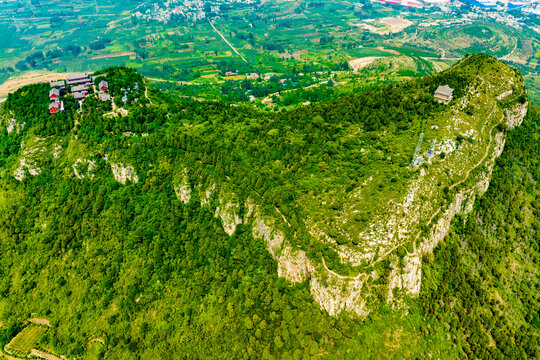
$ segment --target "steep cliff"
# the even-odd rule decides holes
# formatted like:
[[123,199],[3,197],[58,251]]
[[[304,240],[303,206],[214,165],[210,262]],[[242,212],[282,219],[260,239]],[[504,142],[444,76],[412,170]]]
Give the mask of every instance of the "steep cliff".
[[[489,57],[470,56],[442,74],[383,89],[377,93],[350,97],[339,103],[325,103],[273,118],[269,115],[217,106],[205,121],[200,120],[205,113],[197,104],[164,105],[146,117],[153,119],[173,117],[159,135],[120,137],[108,130],[134,130],[120,126],[139,126],[142,133],[155,127],[155,122],[140,124],[128,117],[110,120],[109,128],[97,128],[100,123],[90,116],[59,122],[56,136],[46,123],[32,125],[32,121],[20,122],[16,105],[8,101],[1,121],[11,143],[5,160],[11,176],[23,183],[27,177],[51,176],[47,171],[56,171],[64,178],[96,184],[107,179],[123,186],[157,187],[174,196],[187,207],[195,205],[209,210],[228,236],[233,238],[239,229],[249,228],[253,238],[262,239],[277,264],[277,274],[293,283],[308,282],[314,299],[332,316],[345,310],[364,317],[382,300],[400,307],[404,296],[419,296],[422,278],[422,262],[445,237],[455,216],[470,212],[474,201],[488,189],[495,160],[503,152],[506,130],[520,125],[527,111],[526,95],[521,77],[514,69]],[[432,93],[438,85],[455,84],[454,98],[448,105],[435,102]],[[230,123],[224,111],[236,111],[237,121]],[[40,137],[33,132],[39,125],[48,136]],[[366,113],[356,102],[373,107]],[[389,105],[379,98],[387,93]]]
[[[402,229],[412,226],[419,226],[422,222],[417,214],[406,215],[389,213],[385,219],[376,219],[369,236],[381,239],[388,238],[403,237],[402,243],[392,246],[382,254],[371,258],[371,262],[355,275],[341,275],[328,268],[323,257],[321,262],[317,259],[307,259],[302,251],[286,247],[285,256],[279,259],[280,269],[285,269],[279,274],[293,282],[309,280],[313,297],[331,314],[336,315],[342,310],[347,310],[365,317],[370,311],[369,303],[374,301],[380,292],[386,290],[386,300],[399,306],[403,295],[415,297],[420,293],[422,257],[430,254],[448,233],[452,220],[458,215],[468,214],[477,198],[482,196],[488,188],[495,162],[504,149],[505,137],[505,129],[510,129],[520,125],[527,112],[527,103],[516,103],[512,105],[496,110],[498,122],[485,124],[488,130],[483,141],[484,148],[478,149],[482,154],[480,159],[468,168],[463,169],[462,175],[442,189],[445,197],[440,206],[435,202],[431,208],[432,214],[426,221],[424,217],[422,227],[415,235]],[[400,209],[418,211],[423,205],[409,203],[418,192],[428,193],[429,197],[437,199],[437,194],[428,188],[437,185],[425,184],[430,170],[421,169],[419,178],[409,188],[408,196]],[[341,256],[341,260],[350,261],[357,266],[365,257],[364,251],[358,256],[348,248]],[[372,270],[386,260],[386,269]],[[402,216],[402,223],[396,226],[396,218]],[[422,202],[429,203],[429,199],[423,198]],[[311,269],[307,272],[298,269]]]

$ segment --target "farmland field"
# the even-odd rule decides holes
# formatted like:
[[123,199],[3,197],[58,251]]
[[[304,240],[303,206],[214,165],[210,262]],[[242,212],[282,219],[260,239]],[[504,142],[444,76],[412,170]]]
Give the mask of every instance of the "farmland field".
[[35,346],[39,342],[40,338],[44,335],[47,330],[47,327],[39,326],[29,325],[13,338],[10,342],[6,347],[9,351],[13,351],[18,354],[28,354]]
[[[221,12],[203,20],[193,21],[172,18],[168,21],[145,20],[133,15],[139,10],[149,12],[153,8],[142,1],[119,1],[111,4],[98,0],[93,4],[76,0],[72,5],[74,13],[53,21],[54,13],[34,19],[35,13],[27,9],[18,11],[18,30],[10,16],[15,10],[13,1],[0,5],[0,31],[8,35],[0,41],[0,82],[0,97],[29,82],[48,81],[37,74],[94,71],[111,66],[128,66],[151,78],[175,81],[208,84],[216,88],[210,91],[213,99],[245,101],[251,86],[240,86],[246,75],[272,73],[283,79],[288,77],[298,84],[295,74],[302,73],[316,77],[320,81],[339,75],[342,95],[354,76],[350,62],[367,65],[371,58],[385,57],[375,62],[362,74],[392,82],[440,71],[450,66],[467,53],[488,53],[517,67],[524,74],[533,99],[539,99],[534,77],[538,76],[540,45],[537,34],[530,28],[518,29],[485,17],[472,22],[460,13],[442,15],[430,8],[401,11],[397,7],[365,1],[352,4],[342,1],[323,2],[303,1],[263,1],[255,5],[224,7]],[[168,88],[181,97],[200,98],[202,88],[186,90],[186,86],[174,87],[161,83],[157,87]],[[258,91],[255,104],[260,104],[267,94],[278,92],[276,88]],[[370,80],[366,79],[361,86],[356,77],[357,89],[363,89]],[[235,82],[236,86],[222,85],[224,81]],[[235,77],[225,77],[226,72],[237,73]]]
[[[532,77],[537,76],[539,48],[538,34],[528,27],[519,29],[486,17],[472,21],[460,11],[443,15],[432,7],[404,12],[397,7],[366,1],[352,3],[343,1],[316,2],[312,1],[262,1],[250,5],[225,7],[217,14],[195,21],[172,18],[167,21],[135,17],[138,11],[148,14],[154,8],[141,0],[133,1],[122,0],[110,4],[102,0],[97,0],[94,4],[81,1],[72,2],[73,14],[61,16],[48,8],[43,10],[46,15],[34,19],[35,9],[16,9],[16,2],[6,2],[0,5],[0,29],[6,36],[0,40],[0,81],[12,84],[19,75],[33,71],[66,72],[96,71],[105,67],[122,65],[134,68],[148,77],[176,81],[214,83],[219,93],[225,72],[236,72],[239,77],[226,79],[241,82],[247,73],[275,73],[284,78],[296,72],[306,73],[351,70],[347,65],[351,60],[372,57],[394,58],[407,55],[411,60],[391,62],[395,73],[410,76],[419,76],[445,69],[467,53],[487,53],[518,67],[525,75],[528,84],[536,84]],[[403,78],[386,73],[387,80],[398,81]],[[176,91],[179,96],[192,96],[192,92]],[[16,25],[10,14],[19,14]],[[406,68],[395,69],[401,63],[407,63]],[[237,55],[226,42],[239,51]],[[50,6],[60,2],[52,0]],[[534,100],[538,92],[532,91]]]
[[[33,71],[25,73],[21,75],[10,77],[4,80],[6,81],[0,82],[0,98],[6,97],[10,93],[23,86],[37,82],[48,82],[64,78],[67,76],[67,73],[63,73],[51,72],[43,70]],[[2,79],[1,75],[0,79]]]

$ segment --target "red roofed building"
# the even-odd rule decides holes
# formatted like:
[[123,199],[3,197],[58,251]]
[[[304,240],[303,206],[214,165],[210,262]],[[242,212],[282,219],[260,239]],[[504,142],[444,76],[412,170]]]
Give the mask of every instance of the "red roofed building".
[[109,88],[108,86],[108,82],[104,80],[100,81],[100,82],[98,86],[99,90],[103,92],[108,92]]
[[57,101],[59,99],[60,95],[60,90],[56,88],[52,88],[49,93],[50,102],[51,101]]
[[378,0],[382,3],[390,4],[395,5],[399,5],[409,7],[415,7],[419,8],[423,7],[424,4],[422,2],[413,0]]
[[49,106],[49,110],[51,114],[54,114],[58,112],[63,110],[63,104],[64,103],[55,101],[56,102],[52,102]]

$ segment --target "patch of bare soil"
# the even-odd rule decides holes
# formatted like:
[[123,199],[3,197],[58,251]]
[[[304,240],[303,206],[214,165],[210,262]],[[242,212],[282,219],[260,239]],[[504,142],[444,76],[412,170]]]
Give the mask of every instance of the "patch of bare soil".
[[379,47],[376,47],[376,49],[397,55],[400,55],[400,52],[396,50],[391,49],[387,49],[381,46],[377,46]]
[[297,60],[300,60],[301,56],[308,53],[308,51],[304,50],[300,50],[302,51],[296,51],[291,54],[292,53],[287,52],[283,53],[279,53],[278,56],[283,59],[288,59],[293,58]]
[[30,318],[26,320],[31,323],[40,325],[44,325],[48,327],[50,327],[50,323],[49,320],[42,318]]
[[27,85],[42,82],[48,82],[63,79],[65,79],[69,73],[65,73],[51,72],[43,70],[37,71],[30,71],[14,77],[10,77],[7,81],[0,85],[0,97],[7,97],[8,94],[15,91],[20,88]]
[[360,58],[349,61],[349,65],[352,70],[353,68],[353,72],[357,72],[374,61],[380,58],[381,57],[363,57],[365,58]]
[[362,27],[367,30],[371,32],[379,34],[384,35],[391,33],[395,33],[399,32],[412,25],[414,23],[409,20],[401,18],[390,17],[386,17],[377,22],[369,23],[361,23],[355,25]]
[[44,359],[49,360],[63,360],[63,359],[56,356],[36,349],[32,349],[30,352],[30,355],[33,356]]

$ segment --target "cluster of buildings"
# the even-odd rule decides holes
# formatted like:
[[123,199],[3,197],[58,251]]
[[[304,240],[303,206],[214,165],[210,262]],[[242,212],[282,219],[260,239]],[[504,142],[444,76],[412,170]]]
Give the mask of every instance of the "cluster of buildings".
[[[536,15],[540,15],[540,1],[536,0],[462,0],[463,3],[468,3],[482,8],[502,11],[518,9],[525,13]],[[440,6],[445,5],[451,5],[452,1],[450,0],[372,0],[385,4],[400,5],[400,6],[420,8],[432,5]]]
[[413,7],[420,8],[424,6],[425,5],[421,2],[412,0],[378,0],[382,3],[395,5],[399,5],[407,7]]
[[[63,95],[67,93],[66,88],[71,93],[76,101],[82,102],[89,95],[89,88],[93,86],[95,78],[107,76],[105,74],[92,77],[87,73],[78,73],[74,74],[69,74],[65,80],[54,81],[50,83],[51,88],[49,94],[50,103],[49,108],[50,113],[53,114],[64,110],[64,102],[59,98]],[[108,81],[101,80],[97,88],[100,100],[104,102],[110,100]]]
[[208,12],[215,14],[220,14],[222,6],[238,4],[255,4],[257,0],[166,0],[162,1],[152,2],[145,6],[141,6],[140,10],[133,13],[136,18],[147,20],[153,20],[167,23],[172,20],[178,18],[194,22],[206,18]]
[[506,8],[511,10],[514,9],[521,9],[525,8],[534,7],[540,3],[536,0],[465,0],[474,5],[486,8],[499,8],[503,9]]
[[51,89],[49,93],[50,104],[49,105],[49,112],[52,114],[56,113],[59,111],[63,111],[64,109],[64,102],[60,99],[61,91],[65,88],[64,81],[57,81],[55,82],[51,82]]
[[[138,82],[135,82],[135,83],[132,90],[129,86],[127,89],[122,87],[123,95],[121,99],[124,104],[127,104],[129,100],[128,98],[128,94],[133,92],[133,93],[137,94],[139,93],[139,89]],[[134,97],[133,101],[136,102],[140,99]]]

